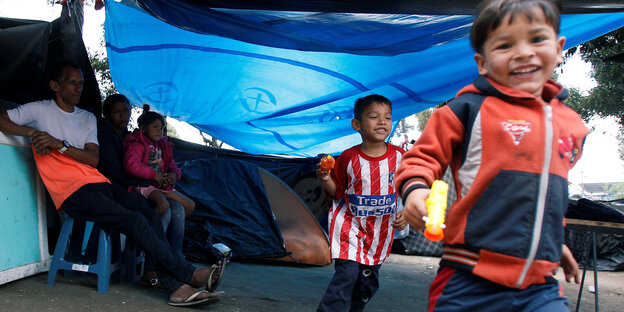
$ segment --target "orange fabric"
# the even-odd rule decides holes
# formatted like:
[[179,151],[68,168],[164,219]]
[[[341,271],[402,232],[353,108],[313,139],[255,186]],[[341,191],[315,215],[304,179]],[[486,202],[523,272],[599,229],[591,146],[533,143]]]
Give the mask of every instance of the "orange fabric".
[[61,154],[55,150],[47,155],[42,155],[35,152],[33,147],[34,158],[40,175],[54,203],[57,210],[61,210],[62,203],[72,194],[81,187],[87,184],[94,183],[101,183],[103,182],[110,183],[109,180],[100,173],[95,168],[79,162],[66,155]]
[[[480,255],[478,263],[473,270],[473,274],[486,278],[496,283],[512,288],[516,288],[518,280],[527,260],[495,253],[482,249]],[[522,285],[518,289],[524,289],[533,284],[542,284],[546,282],[546,276],[551,276],[553,271],[557,268],[558,263],[541,260],[535,260],[532,263]],[[502,267],[500,263],[506,263]]]
[[[526,263],[526,259],[522,259],[510,256],[508,256],[492,252],[482,249],[480,255],[478,263],[473,270],[473,274],[477,275],[504,286],[512,288],[516,288],[520,273]],[[504,266],[500,264],[504,262]],[[541,283],[545,282],[543,279]]]
[[434,113],[438,118],[433,118],[429,119],[426,131],[431,132],[435,132],[435,135],[421,135],[416,145],[404,154],[412,157],[403,158],[400,166],[395,175],[395,184],[400,188],[404,182],[413,178],[420,178],[426,181],[426,185],[432,185],[434,180],[442,176],[446,167],[452,160],[455,155],[453,155],[454,150],[463,143],[464,127],[460,120],[452,112],[440,113],[440,111],[448,111],[451,109],[447,106],[440,108]]
[[[523,283],[520,287],[520,289],[525,289],[529,286],[533,284],[538,284],[546,282],[546,276],[552,276],[552,272],[558,267],[558,263],[554,262],[551,262],[543,260],[535,260],[532,264],[526,277]],[[548,272],[545,277],[544,272]]]

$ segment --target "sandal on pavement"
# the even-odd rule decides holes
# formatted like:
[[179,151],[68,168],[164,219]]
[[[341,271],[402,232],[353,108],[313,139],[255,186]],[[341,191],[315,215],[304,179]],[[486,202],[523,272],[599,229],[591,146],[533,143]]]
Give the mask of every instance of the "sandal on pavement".
[[[216,303],[216,302],[220,301],[220,296],[216,293],[211,293],[205,290],[201,290],[196,292],[183,301],[181,302],[177,302],[169,300],[168,303],[169,305],[179,307],[184,307],[204,305]],[[205,298],[195,299],[202,294],[207,294],[212,295]]]
[[[227,262],[225,259],[218,262],[218,263],[211,266],[213,269],[211,272],[207,281],[206,289],[210,292],[214,292],[222,280],[225,267],[225,266]],[[217,276],[214,276],[215,272],[217,272],[218,270]],[[213,281],[214,278],[214,283]]]

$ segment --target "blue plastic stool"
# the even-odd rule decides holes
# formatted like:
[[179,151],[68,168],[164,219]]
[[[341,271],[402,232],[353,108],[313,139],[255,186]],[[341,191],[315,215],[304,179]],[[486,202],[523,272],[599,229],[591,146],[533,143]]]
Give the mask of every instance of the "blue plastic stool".
[[[48,275],[48,279],[47,283],[50,287],[54,285],[55,278],[58,270],[86,272],[97,274],[98,278],[98,285],[97,289],[98,293],[107,293],[111,274],[121,268],[121,264],[119,260],[113,263],[112,258],[113,248],[110,234],[101,229],[99,230],[99,234],[96,263],[93,264],[80,262],[71,262],[66,259],[68,245],[72,237],[72,233],[74,221],[75,220],[67,214],[62,226],[58,241],[55,248],[54,254]],[[85,229],[85,234],[81,233],[83,238],[82,244],[84,252],[91,233],[90,233],[94,223],[87,221]],[[74,236],[74,238],[80,238],[80,236]]]

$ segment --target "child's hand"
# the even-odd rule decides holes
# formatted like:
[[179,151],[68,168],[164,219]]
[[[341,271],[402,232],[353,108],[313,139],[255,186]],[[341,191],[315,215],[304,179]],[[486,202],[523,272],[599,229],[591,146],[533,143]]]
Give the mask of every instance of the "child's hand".
[[328,194],[332,197],[336,196],[336,185],[332,179],[330,174],[331,170],[326,170],[322,169],[321,165],[321,161],[317,165],[317,178],[321,180],[322,182],[323,187]]
[[566,282],[571,282],[572,278],[574,278],[574,282],[579,285],[580,279],[580,274],[579,267],[571,252],[568,247],[564,244],[562,248],[562,257],[560,261],[560,265],[562,266],[564,273]]
[[173,172],[168,172],[170,173],[165,173],[164,176],[165,176],[167,185],[174,186],[177,181],[178,178],[177,173]]
[[321,166],[320,161],[317,165],[317,178],[321,179],[323,182],[327,182],[331,180],[330,171],[326,171],[321,169]]
[[425,227],[425,222],[422,217],[428,215],[426,206],[425,201],[431,191],[430,189],[425,188],[421,188],[415,190],[410,193],[403,203],[404,207],[403,213],[406,219],[410,226],[416,230],[421,229]]
[[157,185],[161,187],[166,185],[167,181],[166,177],[162,174],[159,172],[157,172],[155,177],[153,179],[156,183]]
[[394,221],[393,220],[392,225],[396,230],[400,231],[406,228],[407,224],[407,220],[405,216],[404,212],[403,210],[398,212],[396,217]]

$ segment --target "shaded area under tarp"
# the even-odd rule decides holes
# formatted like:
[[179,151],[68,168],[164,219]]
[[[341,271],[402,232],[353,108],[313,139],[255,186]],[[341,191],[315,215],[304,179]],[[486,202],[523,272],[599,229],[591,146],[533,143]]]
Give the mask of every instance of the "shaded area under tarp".
[[[106,44],[112,78],[118,91],[128,96],[133,105],[148,103],[164,114],[186,122],[242,151],[253,154],[283,154],[303,156],[315,156],[321,153],[337,153],[360,142],[360,136],[350,127],[356,98],[373,93],[383,94],[393,102],[393,120],[398,120],[453,98],[459,89],[473,81],[477,72],[468,36],[473,17],[464,15],[419,15],[298,12],[194,8],[199,1],[151,1],[150,15],[132,1],[106,1]],[[624,25],[624,12],[596,14],[570,14],[562,16],[561,35],[567,38],[565,49],[580,44]]]
[[194,261],[211,263],[210,246],[214,243],[223,243],[232,248],[233,259],[246,260],[268,259],[309,264],[325,265],[331,262],[327,237],[307,208],[287,186],[277,178],[254,164],[233,159],[202,159],[184,162],[181,168],[184,173],[176,188],[196,202],[196,210],[187,218],[183,251],[188,258]]
[[322,227],[326,230],[326,219],[327,211],[330,200],[323,189],[320,181],[316,176],[316,166],[320,159],[319,157],[288,157],[269,155],[255,155],[233,150],[210,147],[198,144],[188,142],[173,138],[169,138],[169,141],[173,143],[175,147],[175,158],[178,163],[199,159],[234,159],[252,163],[276,176],[290,187],[306,205],[308,208],[321,223]]
[[272,173],[288,184],[293,189],[299,180],[305,177],[316,177],[316,165],[319,161],[321,157],[287,157],[271,155],[256,155],[229,149],[217,148],[202,145],[173,138],[169,138],[169,141],[173,143],[175,147],[175,158],[176,162],[181,162],[199,159],[219,159],[224,158],[231,159],[235,159],[252,163]]

